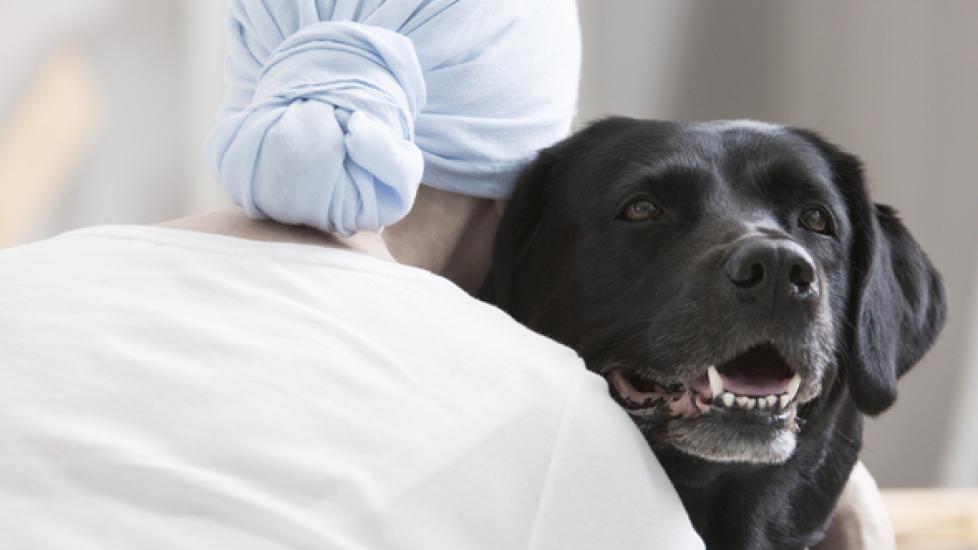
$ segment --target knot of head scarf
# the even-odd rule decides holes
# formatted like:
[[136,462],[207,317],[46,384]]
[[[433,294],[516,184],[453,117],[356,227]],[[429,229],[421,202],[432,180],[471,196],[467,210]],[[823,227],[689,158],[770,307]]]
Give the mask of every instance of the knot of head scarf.
[[231,0],[229,11],[229,52],[226,71],[227,94],[208,144],[208,159],[234,200],[252,217],[306,225],[348,236],[360,230],[376,231],[403,218],[411,209],[420,182],[446,190],[487,198],[508,198],[519,169],[538,151],[567,134],[575,110],[580,48],[574,0],[400,0],[395,2],[378,0]]

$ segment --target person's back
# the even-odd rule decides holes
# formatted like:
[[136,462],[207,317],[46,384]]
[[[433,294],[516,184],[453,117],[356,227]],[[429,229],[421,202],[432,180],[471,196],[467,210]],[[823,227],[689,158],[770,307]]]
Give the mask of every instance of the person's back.
[[572,351],[528,331],[494,308],[475,300],[447,280],[422,270],[349,251],[312,245],[271,243],[155,227],[105,227],[79,231],[0,254],[0,434],[0,548],[605,548],[693,548],[699,543],[672,489],[641,436],[609,398],[603,380],[587,372]]

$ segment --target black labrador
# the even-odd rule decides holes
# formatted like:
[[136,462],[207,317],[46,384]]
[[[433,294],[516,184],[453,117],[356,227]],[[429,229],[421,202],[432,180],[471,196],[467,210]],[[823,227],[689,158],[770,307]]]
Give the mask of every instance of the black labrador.
[[608,378],[610,393],[638,424],[677,489],[695,527],[710,549],[804,548],[817,543],[859,453],[863,414],[878,415],[895,402],[897,381],[931,346],[945,319],[945,297],[941,278],[890,207],[870,202],[859,161],[810,131],[749,121],[682,123],[615,118],[603,120],[545,151],[523,173],[496,239],[492,270],[481,294],[524,324],[577,350],[590,369]]

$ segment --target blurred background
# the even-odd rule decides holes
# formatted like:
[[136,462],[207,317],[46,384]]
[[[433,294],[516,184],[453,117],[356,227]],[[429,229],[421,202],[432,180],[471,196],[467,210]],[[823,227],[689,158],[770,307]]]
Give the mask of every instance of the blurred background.
[[[857,0],[684,0],[580,0],[585,52],[580,122],[611,114],[686,120],[753,118],[814,128],[865,160],[876,199],[894,205],[945,277],[951,308],[950,320],[937,346],[902,382],[897,407],[869,424],[863,458],[883,486],[978,486],[978,400],[968,390],[978,387],[978,84],[978,1]],[[0,248],[95,224],[150,223],[225,206],[226,199],[204,163],[203,148],[222,92],[223,0],[8,0],[0,4]]]

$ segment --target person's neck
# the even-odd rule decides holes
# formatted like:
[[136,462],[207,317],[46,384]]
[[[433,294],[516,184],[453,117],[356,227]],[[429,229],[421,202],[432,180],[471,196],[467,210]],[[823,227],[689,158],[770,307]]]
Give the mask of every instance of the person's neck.
[[489,269],[493,239],[501,217],[494,200],[477,198],[440,190],[426,186],[420,186],[414,207],[408,216],[396,224],[384,230],[381,235],[392,256],[400,263],[422,268],[450,279],[462,288],[474,293],[483,281]]
[[389,261],[395,261],[382,238],[377,233],[361,232],[348,238],[319,231],[305,226],[288,225],[269,220],[256,220],[248,217],[240,207],[231,207],[225,209],[165,222],[157,225],[161,227],[221,235],[257,241],[315,245],[349,250]]
[[488,272],[492,242],[499,219],[494,201],[469,197],[421,186],[413,209],[405,219],[379,233],[362,231],[348,238],[323,232],[309,227],[288,225],[269,220],[255,220],[248,217],[241,208],[236,207],[159,224],[160,226],[261,241],[305,244],[344,249],[424,269],[447,278],[469,292],[474,293]]

